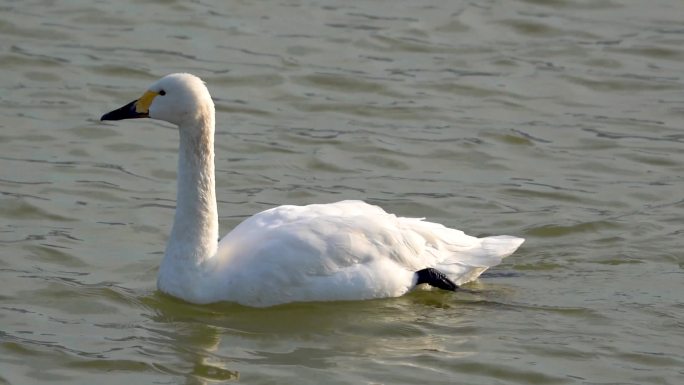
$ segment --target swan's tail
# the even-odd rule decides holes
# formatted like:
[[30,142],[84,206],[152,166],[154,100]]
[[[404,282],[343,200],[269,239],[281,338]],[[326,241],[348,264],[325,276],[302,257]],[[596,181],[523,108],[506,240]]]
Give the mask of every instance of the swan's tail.
[[524,243],[525,239],[517,237],[505,235],[493,236],[481,238],[483,251],[488,255],[493,256],[498,259],[497,263],[514,252]]
[[[449,276],[458,286],[478,278],[487,269],[500,263],[502,259],[510,255],[524,242],[523,238],[504,235],[502,236],[493,236],[476,239],[469,247],[463,247],[463,244],[457,245],[452,249],[450,254],[435,267]],[[448,245],[446,249],[451,249]]]

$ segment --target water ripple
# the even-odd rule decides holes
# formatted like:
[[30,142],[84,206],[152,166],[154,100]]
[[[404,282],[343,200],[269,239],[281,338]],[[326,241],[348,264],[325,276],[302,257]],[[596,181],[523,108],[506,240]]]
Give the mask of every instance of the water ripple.
[[[1,5],[0,32],[7,49],[0,53],[0,246],[0,319],[0,383],[192,383],[426,383],[605,383],[678,384],[682,375],[681,305],[682,129],[681,60],[684,56],[679,4],[673,0],[658,2],[539,0],[410,3],[338,2],[174,3],[60,2],[49,5],[16,1]],[[102,113],[135,97],[159,75],[179,71],[195,72],[207,81],[217,106],[216,166],[222,233],[251,214],[274,206],[361,198],[401,215],[423,217],[479,235],[507,233],[528,238],[523,248],[457,293],[417,292],[403,298],[370,302],[295,304],[269,309],[252,309],[230,304],[195,306],[156,293],[155,277],[175,207],[177,133],[164,124],[141,120],[124,125],[98,122]]]

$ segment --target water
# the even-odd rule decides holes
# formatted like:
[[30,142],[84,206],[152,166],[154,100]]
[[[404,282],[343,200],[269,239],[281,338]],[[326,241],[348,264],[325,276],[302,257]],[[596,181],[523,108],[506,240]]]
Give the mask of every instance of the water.
[[[498,1],[332,1],[174,2],[3,1],[0,9],[0,384],[242,383],[355,384],[679,384],[684,377],[682,195],[684,168],[684,28],[681,1],[554,0]],[[98,116],[139,96],[158,77],[177,70],[195,73],[206,80],[217,102],[217,178],[222,234],[250,214],[276,205],[363,199],[405,216],[423,216],[475,235],[509,234],[528,238],[516,254],[459,293],[416,293],[397,299],[347,303],[293,304],[260,311],[229,304],[196,307],[156,293],[155,279],[174,208],[177,135],[168,125],[149,120],[112,124],[99,123]]]

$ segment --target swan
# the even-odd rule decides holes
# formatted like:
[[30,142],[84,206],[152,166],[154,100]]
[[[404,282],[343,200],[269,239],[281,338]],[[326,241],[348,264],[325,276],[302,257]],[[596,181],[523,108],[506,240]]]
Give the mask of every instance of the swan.
[[102,122],[136,118],[151,118],[165,121],[178,126],[180,139],[177,178],[177,202],[173,224],[158,274],[157,286],[160,291],[188,302],[202,304],[226,301],[253,307],[264,307],[293,302],[316,301],[361,300],[401,296],[418,286],[454,290],[460,285],[475,279],[484,271],[515,251],[525,239],[509,236],[472,237],[456,230],[418,218],[397,217],[376,206],[353,200],[304,206],[284,205],[266,210],[246,219],[220,240],[215,185],[214,152],[215,107],[205,83],[198,77],[184,72],[165,76],[151,85],[140,98],[102,116]]

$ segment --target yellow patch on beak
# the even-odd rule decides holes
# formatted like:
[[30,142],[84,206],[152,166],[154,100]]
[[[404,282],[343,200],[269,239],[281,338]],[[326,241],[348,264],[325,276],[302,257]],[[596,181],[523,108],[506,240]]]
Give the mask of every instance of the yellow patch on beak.
[[149,113],[149,108],[151,104],[154,99],[159,93],[151,91],[146,91],[143,96],[138,99],[135,106],[135,111],[138,113],[142,113],[146,114]]

